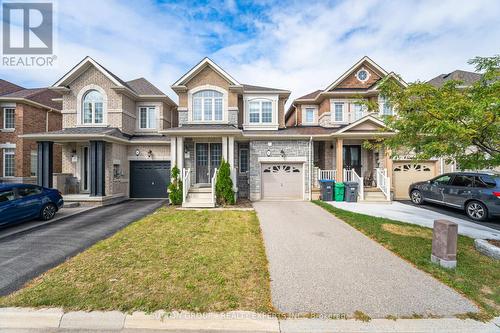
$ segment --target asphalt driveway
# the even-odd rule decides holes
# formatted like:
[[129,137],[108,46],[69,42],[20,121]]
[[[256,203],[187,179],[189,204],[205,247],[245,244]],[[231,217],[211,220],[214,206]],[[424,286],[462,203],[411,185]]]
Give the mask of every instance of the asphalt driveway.
[[276,308],[287,313],[352,314],[359,309],[373,318],[383,318],[388,315],[409,316],[416,314],[430,314],[446,316],[478,310],[471,302],[453,290],[401,259],[385,248],[319,207],[309,202],[255,202],[254,206],[257,212],[263,233],[270,268],[272,301]]
[[392,203],[336,202],[327,202],[330,204],[341,209],[363,214],[385,218],[432,228],[435,219],[445,219],[458,224],[458,233],[472,238],[491,239],[500,239],[500,230],[494,229],[484,223],[480,223],[465,219],[457,213],[451,213],[447,210],[436,208],[432,209],[433,206],[427,204],[420,206],[393,201]]
[[[66,219],[2,238],[0,242],[0,295],[8,294],[18,289],[28,281],[89,247],[100,240],[105,239],[129,224],[151,213],[166,202],[161,200],[147,201],[139,201],[131,200],[118,204],[94,209]],[[10,230],[2,230],[0,234],[6,233]]]

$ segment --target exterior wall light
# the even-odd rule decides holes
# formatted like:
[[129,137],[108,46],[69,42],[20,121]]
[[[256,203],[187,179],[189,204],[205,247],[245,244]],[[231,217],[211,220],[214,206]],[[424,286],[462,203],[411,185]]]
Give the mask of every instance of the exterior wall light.
[[141,150],[137,149],[135,151],[136,156],[139,156],[140,155],[140,151]]

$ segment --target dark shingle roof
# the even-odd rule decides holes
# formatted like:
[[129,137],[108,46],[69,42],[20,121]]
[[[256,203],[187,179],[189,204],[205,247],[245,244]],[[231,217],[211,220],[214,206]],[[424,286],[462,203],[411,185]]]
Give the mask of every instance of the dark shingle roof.
[[296,99],[313,99],[317,97],[322,91],[323,93],[323,90],[315,90],[317,91],[312,92],[298,98]]
[[62,109],[62,103],[58,101],[52,101],[62,96],[58,93],[53,91],[46,88],[38,88],[26,89],[16,85],[4,80],[1,80],[0,85],[1,97],[6,99],[11,98],[21,98],[29,100],[43,105],[53,109],[60,110]]
[[100,134],[128,140],[131,136],[121,132],[120,129],[112,127],[76,127],[72,128],[66,128],[61,130],[48,132],[42,134],[53,135],[85,135]]
[[289,91],[285,89],[274,88],[259,86],[246,84],[242,84],[244,92],[245,91]]
[[452,72],[447,74],[442,74],[428,81],[428,83],[436,87],[440,87],[444,85],[448,81],[453,80],[457,80],[462,81],[464,86],[469,86],[481,79],[482,75],[478,73],[459,70],[456,70]]
[[139,78],[134,80],[128,81],[126,82],[127,86],[139,95],[159,95],[164,96],[165,94],[159,89],[151,83],[144,78]]
[[0,96],[24,89],[23,87],[16,85],[8,81],[1,79],[0,80]]
[[302,135],[306,136],[315,135],[326,135],[334,133],[338,131],[345,126],[333,128],[327,128],[319,126],[298,126],[296,127],[290,127],[277,130],[259,131],[256,130],[244,131],[244,134],[251,135],[278,135],[276,136],[283,135]]

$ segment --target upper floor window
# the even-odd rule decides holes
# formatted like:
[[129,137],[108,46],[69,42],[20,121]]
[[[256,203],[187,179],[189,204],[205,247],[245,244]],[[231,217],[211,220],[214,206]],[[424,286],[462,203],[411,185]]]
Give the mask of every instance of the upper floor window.
[[211,90],[203,90],[193,94],[193,121],[221,121],[223,118],[223,94],[217,91]]
[[15,129],[15,108],[4,108],[3,111],[3,128],[6,129]]
[[89,90],[85,95],[83,99],[83,124],[103,124],[103,97],[101,93],[96,90]]
[[267,100],[261,100],[255,101],[249,101],[249,122],[253,124],[260,123],[272,123],[273,119],[272,110],[272,102]]
[[379,111],[380,115],[385,116],[391,116],[394,114],[393,109],[393,107],[392,107],[387,99],[387,98],[381,96],[380,98],[379,96]]
[[354,121],[361,119],[364,116],[365,106],[361,104],[353,104],[354,116]]
[[305,122],[308,123],[314,123],[315,119],[314,118],[315,108],[305,108]]
[[333,107],[333,121],[336,122],[343,122],[344,120],[344,105],[346,105],[342,102],[334,102]]
[[143,106],[139,107],[139,128],[142,129],[156,129],[156,117],[157,119],[156,112],[156,107],[152,106]]

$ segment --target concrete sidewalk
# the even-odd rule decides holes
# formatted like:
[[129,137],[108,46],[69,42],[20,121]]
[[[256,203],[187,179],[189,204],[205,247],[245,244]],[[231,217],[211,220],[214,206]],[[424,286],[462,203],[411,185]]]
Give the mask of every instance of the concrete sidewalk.
[[271,290],[273,305],[283,313],[315,313],[327,315],[344,313],[350,316],[356,311],[361,311],[373,318],[384,318],[390,314],[399,317],[416,315],[435,315],[449,317],[457,314],[477,311],[477,307],[470,301],[449,287],[416,268],[379,244],[318,206],[310,202],[267,202],[262,201],[254,203],[262,229],[269,265],[271,280]]
[[458,224],[458,233],[472,238],[489,239],[500,239],[500,231],[463,219],[458,218],[434,211],[393,201],[392,204],[383,204],[356,202],[327,202],[332,206],[357,213],[385,218],[422,226],[432,228],[434,220],[439,219],[445,219]]
[[500,331],[500,317],[489,323],[484,323],[472,320],[462,320],[454,318],[442,319],[402,319],[398,320],[376,319],[366,322],[342,319],[335,320],[329,319],[280,319],[273,316],[251,312],[237,311],[225,313],[210,313],[204,314],[183,312],[179,313],[169,313],[158,311],[148,315],[143,312],[136,312],[129,314],[116,311],[102,312],[70,312],[64,313],[60,308],[42,309],[37,310],[26,308],[0,308],[0,331],[5,332],[86,332],[91,331],[102,332],[106,331],[147,332],[151,330],[170,332],[300,332],[433,332],[491,333]]

